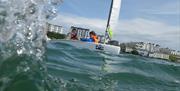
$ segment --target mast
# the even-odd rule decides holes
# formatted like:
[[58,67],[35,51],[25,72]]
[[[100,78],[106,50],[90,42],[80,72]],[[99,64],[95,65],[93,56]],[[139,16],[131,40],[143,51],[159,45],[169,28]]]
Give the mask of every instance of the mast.
[[110,7],[108,19],[106,28],[110,25],[110,21],[112,10],[114,0],[111,0],[111,6]]
[[114,0],[111,0],[111,4],[110,8],[109,13],[107,24],[105,34],[105,40],[104,41],[108,40],[107,39],[111,40],[109,34],[108,33],[108,29],[110,26],[110,22],[111,16],[113,5]]
[[112,35],[112,30],[116,27],[119,17],[121,4],[121,0],[111,0],[111,4],[110,8],[109,13],[107,24],[105,34],[105,38],[104,42],[106,42],[110,40],[111,40],[113,33]]

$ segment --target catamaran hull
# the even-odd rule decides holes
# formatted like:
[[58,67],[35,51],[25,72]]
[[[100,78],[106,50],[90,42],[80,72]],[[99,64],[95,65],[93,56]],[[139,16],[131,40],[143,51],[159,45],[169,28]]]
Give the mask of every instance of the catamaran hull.
[[98,44],[90,42],[75,41],[73,40],[53,40],[56,42],[67,44],[73,46],[77,48],[86,49],[92,50],[93,51],[97,51],[106,52],[111,54],[118,55],[120,52],[120,48],[121,47],[112,45],[102,44],[98,43]]

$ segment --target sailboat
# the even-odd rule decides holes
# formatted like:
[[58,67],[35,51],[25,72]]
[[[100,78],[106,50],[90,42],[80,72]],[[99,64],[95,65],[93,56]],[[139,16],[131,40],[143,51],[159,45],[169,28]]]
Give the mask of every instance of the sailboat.
[[[107,24],[104,37],[103,42],[98,43],[90,42],[85,42],[78,40],[64,39],[54,40],[52,40],[56,42],[68,44],[75,47],[84,49],[88,49],[93,51],[97,51],[106,52],[112,54],[118,55],[120,52],[120,46],[115,45],[117,46],[111,44],[110,42],[108,45],[108,42],[112,41],[112,32],[116,25],[117,20],[118,21],[120,10],[121,4],[121,0],[111,0],[110,11],[109,9],[109,14],[107,22]],[[89,31],[88,29],[84,29],[76,27],[74,27],[72,26],[71,28],[79,30],[85,30],[84,34],[83,36],[81,32],[79,35],[81,35],[80,38],[84,37],[89,33],[85,33]]]

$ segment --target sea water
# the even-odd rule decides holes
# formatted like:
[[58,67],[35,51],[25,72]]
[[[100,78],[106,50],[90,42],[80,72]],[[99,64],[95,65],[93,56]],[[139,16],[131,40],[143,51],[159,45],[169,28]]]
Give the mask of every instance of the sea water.
[[91,51],[86,49],[81,49],[73,47],[73,46],[53,41],[45,42],[45,21],[52,19],[57,16],[57,7],[63,2],[60,0],[0,0],[0,91],[180,91],[180,64],[170,62],[163,60],[147,58],[127,54],[113,55],[107,53],[103,53]]

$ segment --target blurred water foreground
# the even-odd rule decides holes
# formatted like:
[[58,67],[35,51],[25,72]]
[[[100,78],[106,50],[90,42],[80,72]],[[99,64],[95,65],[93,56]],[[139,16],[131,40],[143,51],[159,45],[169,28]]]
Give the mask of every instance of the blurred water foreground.
[[45,37],[45,24],[47,20],[50,20],[57,16],[57,11],[58,5],[59,7],[62,2],[62,0],[0,0],[0,48],[1,58],[6,58],[11,55],[17,53],[18,55],[23,54],[31,55],[32,54],[36,56],[37,58],[41,59],[42,54],[44,53],[43,41]]

